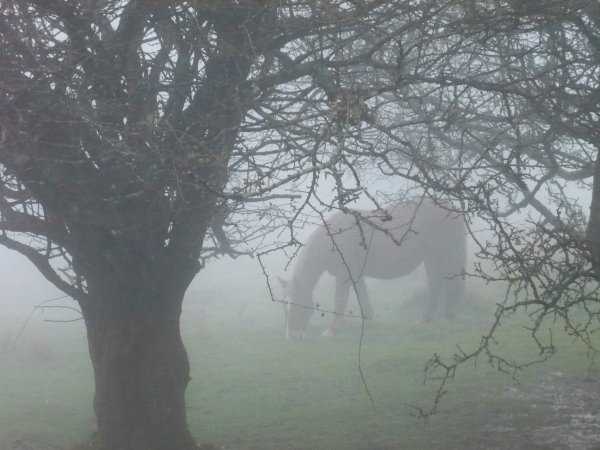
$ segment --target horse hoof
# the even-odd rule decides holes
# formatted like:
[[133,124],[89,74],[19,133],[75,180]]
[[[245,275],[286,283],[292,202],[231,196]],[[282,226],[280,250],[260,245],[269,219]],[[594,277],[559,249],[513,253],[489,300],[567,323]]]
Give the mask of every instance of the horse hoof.
[[285,339],[288,340],[295,340],[304,339],[306,336],[305,332],[297,332],[293,333],[287,332],[285,334]]
[[324,331],[321,335],[321,337],[326,338],[334,338],[335,336],[335,332],[332,330],[328,328],[328,329]]
[[415,325],[422,326],[430,325],[434,323],[435,322],[431,319],[427,319],[423,318],[418,320],[415,322]]

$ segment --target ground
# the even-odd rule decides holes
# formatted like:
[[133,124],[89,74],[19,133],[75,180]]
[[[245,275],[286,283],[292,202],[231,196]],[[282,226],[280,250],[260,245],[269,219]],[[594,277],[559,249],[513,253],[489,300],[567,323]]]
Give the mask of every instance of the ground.
[[600,402],[598,392],[598,380],[587,378],[566,381],[561,372],[554,372],[543,377],[539,386],[531,392],[525,392],[517,386],[505,387],[503,394],[506,398],[520,401],[526,406],[521,412],[509,414],[504,413],[493,419],[484,429],[490,433],[490,444],[487,449],[542,449],[565,450],[585,450],[600,449]]
[[[552,336],[558,351],[547,363],[531,366],[519,374],[519,383],[489,367],[484,360],[464,366],[449,385],[438,414],[425,423],[411,416],[410,405],[429,406],[437,387],[434,383],[423,384],[423,366],[434,352],[450,358],[458,345],[465,349],[477,344],[488,328],[497,296],[482,290],[480,296],[463,306],[455,322],[428,326],[417,325],[422,302],[397,302],[397,297],[413,289],[396,283],[369,284],[377,316],[365,324],[361,365],[376,407],[372,407],[358,371],[360,321],[352,320],[336,339],[324,340],[319,337],[332,318],[314,315],[304,341],[284,341],[281,305],[272,303],[268,295],[259,291],[262,281],[259,274],[248,273],[258,286],[240,282],[238,291],[225,282],[191,291],[182,320],[182,333],[191,360],[192,380],[187,391],[188,421],[197,442],[212,443],[215,449],[236,450],[600,450],[600,365],[590,367],[587,349],[555,325]],[[94,430],[92,373],[82,323],[43,322],[55,318],[53,310],[36,314],[14,343],[30,312],[26,310],[0,323],[0,331],[8,333],[12,344],[0,353],[0,450],[83,450],[73,444],[86,441]],[[499,350],[522,362],[537,358],[537,350],[526,329],[528,319],[526,315],[507,321],[498,334]],[[320,304],[329,305],[333,289],[326,287],[315,294]]]

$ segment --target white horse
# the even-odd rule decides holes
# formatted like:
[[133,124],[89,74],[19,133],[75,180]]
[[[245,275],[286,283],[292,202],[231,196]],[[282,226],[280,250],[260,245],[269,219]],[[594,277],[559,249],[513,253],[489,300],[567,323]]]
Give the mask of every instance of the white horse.
[[291,280],[281,280],[288,303],[286,307],[286,337],[291,338],[303,337],[310,317],[314,309],[312,294],[322,274],[327,272],[334,276],[336,281],[334,314],[332,323],[322,336],[334,336],[341,323],[351,287],[355,291],[363,317],[371,318],[373,311],[368,296],[364,278],[393,279],[408,275],[424,263],[428,282],[428,301],[423,321],[430,322],[435,318],[439,298],[444,290],[446,301],[445,317],[451,321],[454,314],[454,304],[464,297],[464,271],[466,260],[466,226],[462,216],[438,205],[428,198],[418,198],[380,212],[372,212],[353,210],[346,213],[338,212],[312,233],[298,258]]

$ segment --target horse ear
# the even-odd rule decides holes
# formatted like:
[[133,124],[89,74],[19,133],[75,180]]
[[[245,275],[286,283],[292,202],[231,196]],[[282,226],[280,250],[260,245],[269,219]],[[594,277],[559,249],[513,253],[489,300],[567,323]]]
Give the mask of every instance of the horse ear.
[[289,281],[281,278],[282,277],[277,276],[277,278],[279,282],[282,286],[284,288],[288,287]]

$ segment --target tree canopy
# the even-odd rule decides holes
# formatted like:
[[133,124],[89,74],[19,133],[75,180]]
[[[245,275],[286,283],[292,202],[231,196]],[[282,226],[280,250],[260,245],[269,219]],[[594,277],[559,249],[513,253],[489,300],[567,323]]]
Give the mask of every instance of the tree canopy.
[[[600,65],[600,6],[585,0],[504,1],[294,0],[161,1],[121,0],[11,0],[0,6],[0,243],[27,256],[47,279],[79,302],[87,324],[97,381],[96,410],[104,448],[110,448],[106,430],[117,426],[102,409],[120,394],[103,396],[102,368],[121,341],[130,339],[138,354],[156,355],[159,340],[178,337],[177,325],[171,325],[141,347],[138,337],[155,333],[157,316],[178,320],[184,292],[207,255],[218,253],[258,253],[296,242],[294,230],[311,210],[344,209],[359,199],[367,199],[376,209],[409,190],[454,203],[472,225],[475,217],[487,223],[488,234],[472,233],[479,247],[479,256],[493,263],[468,270],[478,277],[509,282],[508,295],[497,314],[497,320],[521,307],[533,308],[534,336],[545,317],[561,318],[570,331],[589,344],[598,319],[597,279],[600,256],[600,184],[598,172]],[[164,365],[176,368],[177,404],[180,411],[187,378],[187,362],[182,344],[176,362],[165,357]],[[503,359],[493,357],[485,341],[473,354],[456,355],[455,362],[487,352],[494,364],[506,365]],[[570,313],[577,304],[589,314],[587,322],[573,322]],[[126,431],[116,437],[124,448],[137,448],[135,439]],[[436,358],[431,365],[452,374],[455,366]],[[134,332],[131,325],[139,315],[149,319]],[[331,182],[333,194],[324,198],[319,187]],[[539,340],[543,353],[554,351],[551,343]],[[181,448],[190,447],[190,438],[182,437]],[[116,332],[118,317],[128,326]],[[142,373],[148,361],[130,369]],[[118,335],[113,347],[100,345]],[[386,198],[380,191],[382,186],[392,187]],[[267,233],[281,237],[267,244]]]

